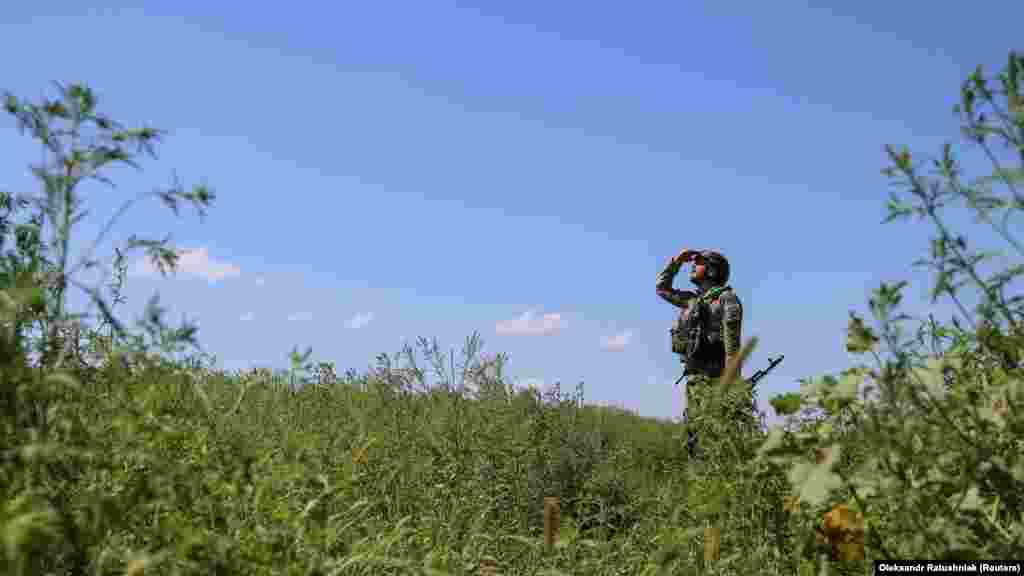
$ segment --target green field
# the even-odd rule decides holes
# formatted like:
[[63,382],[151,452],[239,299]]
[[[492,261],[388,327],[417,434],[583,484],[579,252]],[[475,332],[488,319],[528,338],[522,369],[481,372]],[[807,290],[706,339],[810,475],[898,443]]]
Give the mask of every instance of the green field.
[[[1015,283],[1024,270],[1014,222],[1024,205],[1024,58],[1011,54],[1006,70],[991,78],[979,72],[964,81],[957,110],[963,140],[994,164],[991,174],[964,176],[950,146],[933,159],[892,147],[886,174],[902,187],[888,200],[891,219],[921,220],[935,229],[928,265],[936,271],[934,296],[953,300],[964,312],[956,323],[900,318],[900,284],[879,286],[871,300],[872,320],[851,315],[846,345],[862,362],[840,374],[805,379],[801,393],[771,399],[786,424],[771,429],[734,418],[750,400],[747,382],[728,378],[711,408],[717,419],[699,425],[703,459],[688,459],[683,425],[588,404],[584,390],[515,390],[508,381],[504,355],[482,357],[474,334],[456,352],[430,340],[379,358],[372,371],[334,375],[332,366],[294,350],[291,371],[225,374],[194,350],[195,328],[166,326],[156,302],[136,328],[115,322],[126,253],[140,249],[171,268],[176,252],[160,241],[135,238],[116,255],[111,282],[98,291],[76,282],[70,254],[82,180],[143,155],[160,133],[122,127],[101,114],[91,90],[78,84],[60,88],[57,98],[33,103],[7,95],[4,108],[25,133],[48,150],[49,162],[35,171],[43,190],[34,204],[4,192],[0,200],[0,571],[10,575],[189,574],[484,574],[490,564],[497,575],[774,574],[870,573],[871,559],[1024,558],[1024,380],[1022,366],[1024,299]],[[1012,264],[994,274],[980,273],[989,251],[969,244],[945,225],[942,212],[958,205],[1000,234]],[[155,198],[174,208],[210,208],[215,196],[205,188],[171,187]],[[69,291],[83,289],[104,306],[98,318],[69,321],[66,306]],[[544,501],[551,496],[560,502],[559,532],[550,547],[544,540]],[[979,303],[970,310],[960,304],[962,292],[974,292]],[[86,143],[77,137],[85,125],[102,137]],[[716,532],[718,553],[706,555]]]

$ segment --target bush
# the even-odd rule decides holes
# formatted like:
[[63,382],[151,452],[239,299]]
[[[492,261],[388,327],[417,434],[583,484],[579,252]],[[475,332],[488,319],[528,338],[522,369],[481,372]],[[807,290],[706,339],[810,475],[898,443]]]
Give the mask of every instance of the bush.
[[[996,79],[986,77],[980,68],[963,83],[958,113],[965,142],[982,153],[993,165],[993,174],[967,181],[949,143],[937,158],[917,162],[908,151],[887,147],[892,164],[885,171],[903,190],[890,196],[887,221],[915,218],[935,226],[929,257],[917,263],[935,272],[931,301],[948,297],[959,312],[947,323],[918,318],[916,330],[905,329],[914,319],[898,311],[905,282],[880,285],[870,301],[874,327],[851,311],[847,349],[867,360],[840,375],[805,380],[801,408],[821,415],[786,431],[775,430],[764,454],[787,464],[800,497],[815,512],[841,502],[865,517],[869,558],[1014,558],[1024,552],[1021,493],[1024,488],[1024,419],[1020,410],[1024,389],[1020,360],[1024,336],[1021,314],[1024,296],[1010,293],[1024,266],[1012,260],[1024,256],[1011,223],[1024,207],[1024,111],[1021,94],[1024,59],[1011,53],[1008,66]],[[1010,255],[982,250],[951,230],[943,218],[944,209],[961,201],[979,221],[992,228],[1011,250]],[[803,522],[811,524],[816,516],[805,512]],[[993,271],[999,257],[1007,267]],[[978,303],[969,308],[967,297]],[[816,462],[806,455],[821,455]]]

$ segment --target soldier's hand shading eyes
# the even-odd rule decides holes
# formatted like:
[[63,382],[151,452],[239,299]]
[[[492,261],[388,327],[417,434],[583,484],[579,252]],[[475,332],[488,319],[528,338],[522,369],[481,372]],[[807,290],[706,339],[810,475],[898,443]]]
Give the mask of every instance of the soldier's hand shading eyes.
[[676,257],[677,260],[683,263],[693,261],[698,255],[698,251],[689,249],[683,249]]

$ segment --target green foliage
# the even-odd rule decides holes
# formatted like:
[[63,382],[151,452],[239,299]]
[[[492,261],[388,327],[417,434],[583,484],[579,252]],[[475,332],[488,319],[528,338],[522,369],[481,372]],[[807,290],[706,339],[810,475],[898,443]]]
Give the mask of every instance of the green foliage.
[[[148,307],[137,334],[129,333],[113,315],[111,304],[121,303],[119,280],[112,283],[113,302],[104,297],[99,286],[88,286],[77,278],[82,270],[104,269],[94,254],[115,221],[138,199],[153,194],[175,210],[182,201],[195,205],[202,212],[214,196],[203,186],[187,193],[179,186],[140,196],[124,205],[77,261],[71,261],[71,230],[85,217],[80,187],[91,180],[112,186],[103,171],[117,163],[138,167],[137,156],[152,153],[160,131],[126,129],[97,111],[97,97],[86,87],[76,84],[66,87],[57,84],[59,99],[33,104],[6,93],[3,108],[14,117],[18,128],[43,145],[42,161],[30,168],[42,187],[39,194],[0,193],[0,402],[3,408],[0,418],[0,487],[5,505],[0,532],[4,542],[0,558],[9,574],[81,573],[88,567],[100,572],[105,564],[129,552],[109,535],[118,531],[130,535],[129,510],[141,502],[126,502],[111,495],[129,495],[142,485],[123,484],[123,492],[98,490],[113,471],[131,472],[131,462],[151,459],[153,452],[133,451],[130,444],[108,441],[121,424],[152,431],[150,401],[126,403],[125,391],[112,383],[130,379],[126,364],[115,360],[113,353],[126,353],[137,362],[167,372],[170,368],[147,353],[155,342],[167,350],[194,343],[195,327],[166,328],[155,298]],[[67,352],[78,349],[82,316],[69,314],[66,309],[68,287],[81,288],[101,310],[101,324],[111,329],[102,350],[107,356],[98,366],[78,363]],[[165,269],[173,269],[177,254],[166,242],[132,237],[124,248],[115,248],[119,279],[123,280],[124,254],[141,247]],[[98,328],[85,333],[94,345],[103,340]],[[148,477],[146,491],[171,477]],[[102,383],[98,389],[82,383]]]
[[[941,211],[959,200],[1021,256],[1010,218],[1024,207],[1018,188],[1024,183],[1024,114],[1020,93],[1024,60],[1011,55],[1010,67],[992,83],[978,71],[964,83],[959,107],[965,138],[994,163],[992,174],[966,182],[948,144],[925,176],[907,151],[890,148],[890,175],[904,186],[889,198],[889,220],[918,218],[937,227],[929,258],[918,263],[935,271],[932,298],[950,297],[959,312],[948,325],[929,317],[907,331],[911,318],[899,312],[905,281],[881,285],[868,303],[872,322],[851,311],[846,349],[864,360],[839,374],[805,378],[800,391],[771,400],[786,424],[766,431],[760,414],[750,412],[753,392],[732,365],[697,424],[703,459],[688,460],[683,426],[584,403],[583,390],[517,390],[504,378],[505,356],[483,357],[478,336],[467,338],[460,357],[423,338],[392,356],[381,354],[369,372],[338,377],[331,362],[314,361],[311,349],[290,351],[290,369],[231,374],[213,369],[213,359],[195,350],[196,327],[167,328],[156,296],[132,332],[117,320],[129,251],[142,250],[165,272],[173,269],[177,254],[165,241],[134,238],[114,251],[108,283],[86,286],[76,273],[103,266],[95,253],[113,220],[76,263],[69,260],[70,232],[84,215],[78,187],[89,180],[111,185],[101,169],[151,154],[160,130],[126,129],[98,112],[96,95],[83,86],[58,87],[60,98],[31,105],[6,94],[3,105],[21,130],[42,143],[47,160],[32,169],[44,189],[39,196],[0,193],[0,564],[4,574],[478,574],[484,560],[496,560],[501,574],[773,574],[864,573],[871,558],[1021,557],[1024,474],[1021,296],[1013,292],[1024,265],[990,270],[999,254],[975,249],[946,226]],[[839,560],[825,530],[848,522],[836,503],[863,516],[867,557]],[[541,537],[543,498],[560,498],[563,528],[554,550],[545,549]],[[205,209],[213,197],[203,186],[187,192],[178,184],[155,195],[176,214],[182,202]],[[65,308],[68,287],[81,288],[101,310],[94,326]],[[707,525],[722,532],[720,561],[705,566],[701,544]],[[963,292],[972,291],[977,304],[969,308]]]
[[[1012,261],[1024,256],[1011,224],[1024,208],[1020,175],[1024,169],[1024,115],[1021,108],[1020,81],[1024,59],[1012,53],[1006,70],[993,82],[979,69],[963,84],[957,109],[965,142],[981,152],[993,167],[992,175],[966,180],[950,144],[944,146],[939,158],[917,163],[906,149],[887,148],[892,165],[884,171],[903,192],[890,195],[887,221],[912,218],[931,223],[938,233],[930,240],[930,256],[916,263],[934,272],[931,299],[949,298],[958,310],[947,326],[933,318],[915,319],[899,312],[904,282],[878,287],[869,302],[873,326],[851,311],[847,348],[864,360],[839,376],[804,379],[799,410],[787,399],[787,415],[802,410],[819,416],[774,432],[762,451],[764,459],[790,466],[790,478],[811,512],[803,515],[809,527],[823,506],[842,501],[863,514],[868,528],[867,553],[872,558],[986,558],[1019,557],[1024,550],[1024,458],[1024,417],[1020,411],[1024,382],[1021,361],[1024,333],[1018,281],[1024,266]],[[948,227],[943,211],[960,202],[1004,241],[1009,252],[976,248]],[[997,261],[1010,264],[1001,270],[990,270]],[[826,458],[808,461],[815,453]],[[916,320],[917,330],[905,329]]]

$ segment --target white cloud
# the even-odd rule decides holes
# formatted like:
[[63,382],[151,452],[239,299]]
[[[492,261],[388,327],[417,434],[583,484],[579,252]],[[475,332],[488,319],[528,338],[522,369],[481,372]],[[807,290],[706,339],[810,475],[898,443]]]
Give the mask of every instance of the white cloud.
[[632,335],[632,331],[624,331],[613,336],[603,339],[601,345],[602,349],[609,351],[623,351],[630,341]]
[[373,312],[368,312],[366,313],[361,313],[354,316],[347,322],[347,327],[354,329],[358,329],[363,327],[370,323],[373,319]]
[[308,312],[298,312],[300,313],[295,313],[288,316],[287,321],[308,321],[312,319],[312,314]]
[[523,315],[515,319],[497,322],[496,329],[497,334],[520,335],[550,335],[558,332],[565,324],[559,313],[550,313],[538,318],[534,316],[534,311],[527,311]]
[[250,321],[254,319],[254,314],[251,312],[247,312],[247,313],[241,316],[240,319],[242,321]]
[[533,389],[539,391],[543,391],[545,384],[545,380],[538,378],[521,378],[514,381],[514,387],[518,389]]
[[[228,277],[239,276],[241,272],[238,266],[226,262],[210,259],[207,247],[195,249],[177,250],[178,257],[175,272],[187,274],[205,279],[212,283]],[[137,261],[132,274],[138,276],[150,276],[159,274],[159,270],[148,257]]]
[[183,271],[206,279],[213,282],[229,277],[240,275],[241,271],[238,266],[225,262],[210,259],[206,247],[195,250],[179,251],[178,268]]

